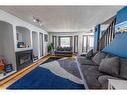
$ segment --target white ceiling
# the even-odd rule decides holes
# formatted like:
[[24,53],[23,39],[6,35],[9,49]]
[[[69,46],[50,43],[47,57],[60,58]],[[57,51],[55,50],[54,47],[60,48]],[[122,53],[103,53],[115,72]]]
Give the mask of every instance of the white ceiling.
[[[79,32],[84,31],[88,32],[90,30],[96,25],[100,23],[102,23],[116,14],[116,12],[122,8],[124,6],[0,6],[0,10],[1,9],[14,15],[22,19],[43,29],[49,32]],[[32,19],[33,17],[33,16],[41,20],[42,21],[42,25],[41,27],[36,23],[34,23]]]

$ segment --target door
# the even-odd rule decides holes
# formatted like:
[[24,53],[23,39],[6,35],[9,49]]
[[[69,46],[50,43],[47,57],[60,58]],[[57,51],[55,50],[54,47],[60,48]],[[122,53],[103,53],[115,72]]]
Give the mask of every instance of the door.
[[43,33],[40,33],[40,37],[39,35],[40,39],[40,57],[43,56]]

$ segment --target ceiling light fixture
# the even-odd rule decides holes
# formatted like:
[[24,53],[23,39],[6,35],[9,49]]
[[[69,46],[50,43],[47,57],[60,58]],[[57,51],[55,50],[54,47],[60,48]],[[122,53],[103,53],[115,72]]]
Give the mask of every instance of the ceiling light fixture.
[[36,19],[33,15],[33,22],[38,23],[41,27],[42,25],[41,21],[37,18]]
[[94,31],[91,29],[90,32],[91,33]]

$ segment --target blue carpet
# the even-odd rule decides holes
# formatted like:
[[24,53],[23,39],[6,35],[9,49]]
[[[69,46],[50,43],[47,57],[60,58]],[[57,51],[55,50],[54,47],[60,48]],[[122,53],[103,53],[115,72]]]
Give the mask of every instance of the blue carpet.
[[21,78],[7,88],[8,89],[84,89],[84,86],[82,84],[78,84],[71,81],[67,79],[65,79],[61,77],[57,76],[47,69],[40,67],[38,67],[36,68]]

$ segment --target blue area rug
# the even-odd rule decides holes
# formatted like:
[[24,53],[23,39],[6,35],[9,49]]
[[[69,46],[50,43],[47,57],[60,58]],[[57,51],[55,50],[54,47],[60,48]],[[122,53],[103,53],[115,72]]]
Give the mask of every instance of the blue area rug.
[[61,77],[57,76],[47,69],[40,67],[38,67],[36,68],[27,74],[11,85],[6,89],[84,89],[84,85],[75,83],[67,79],[65,79]]

